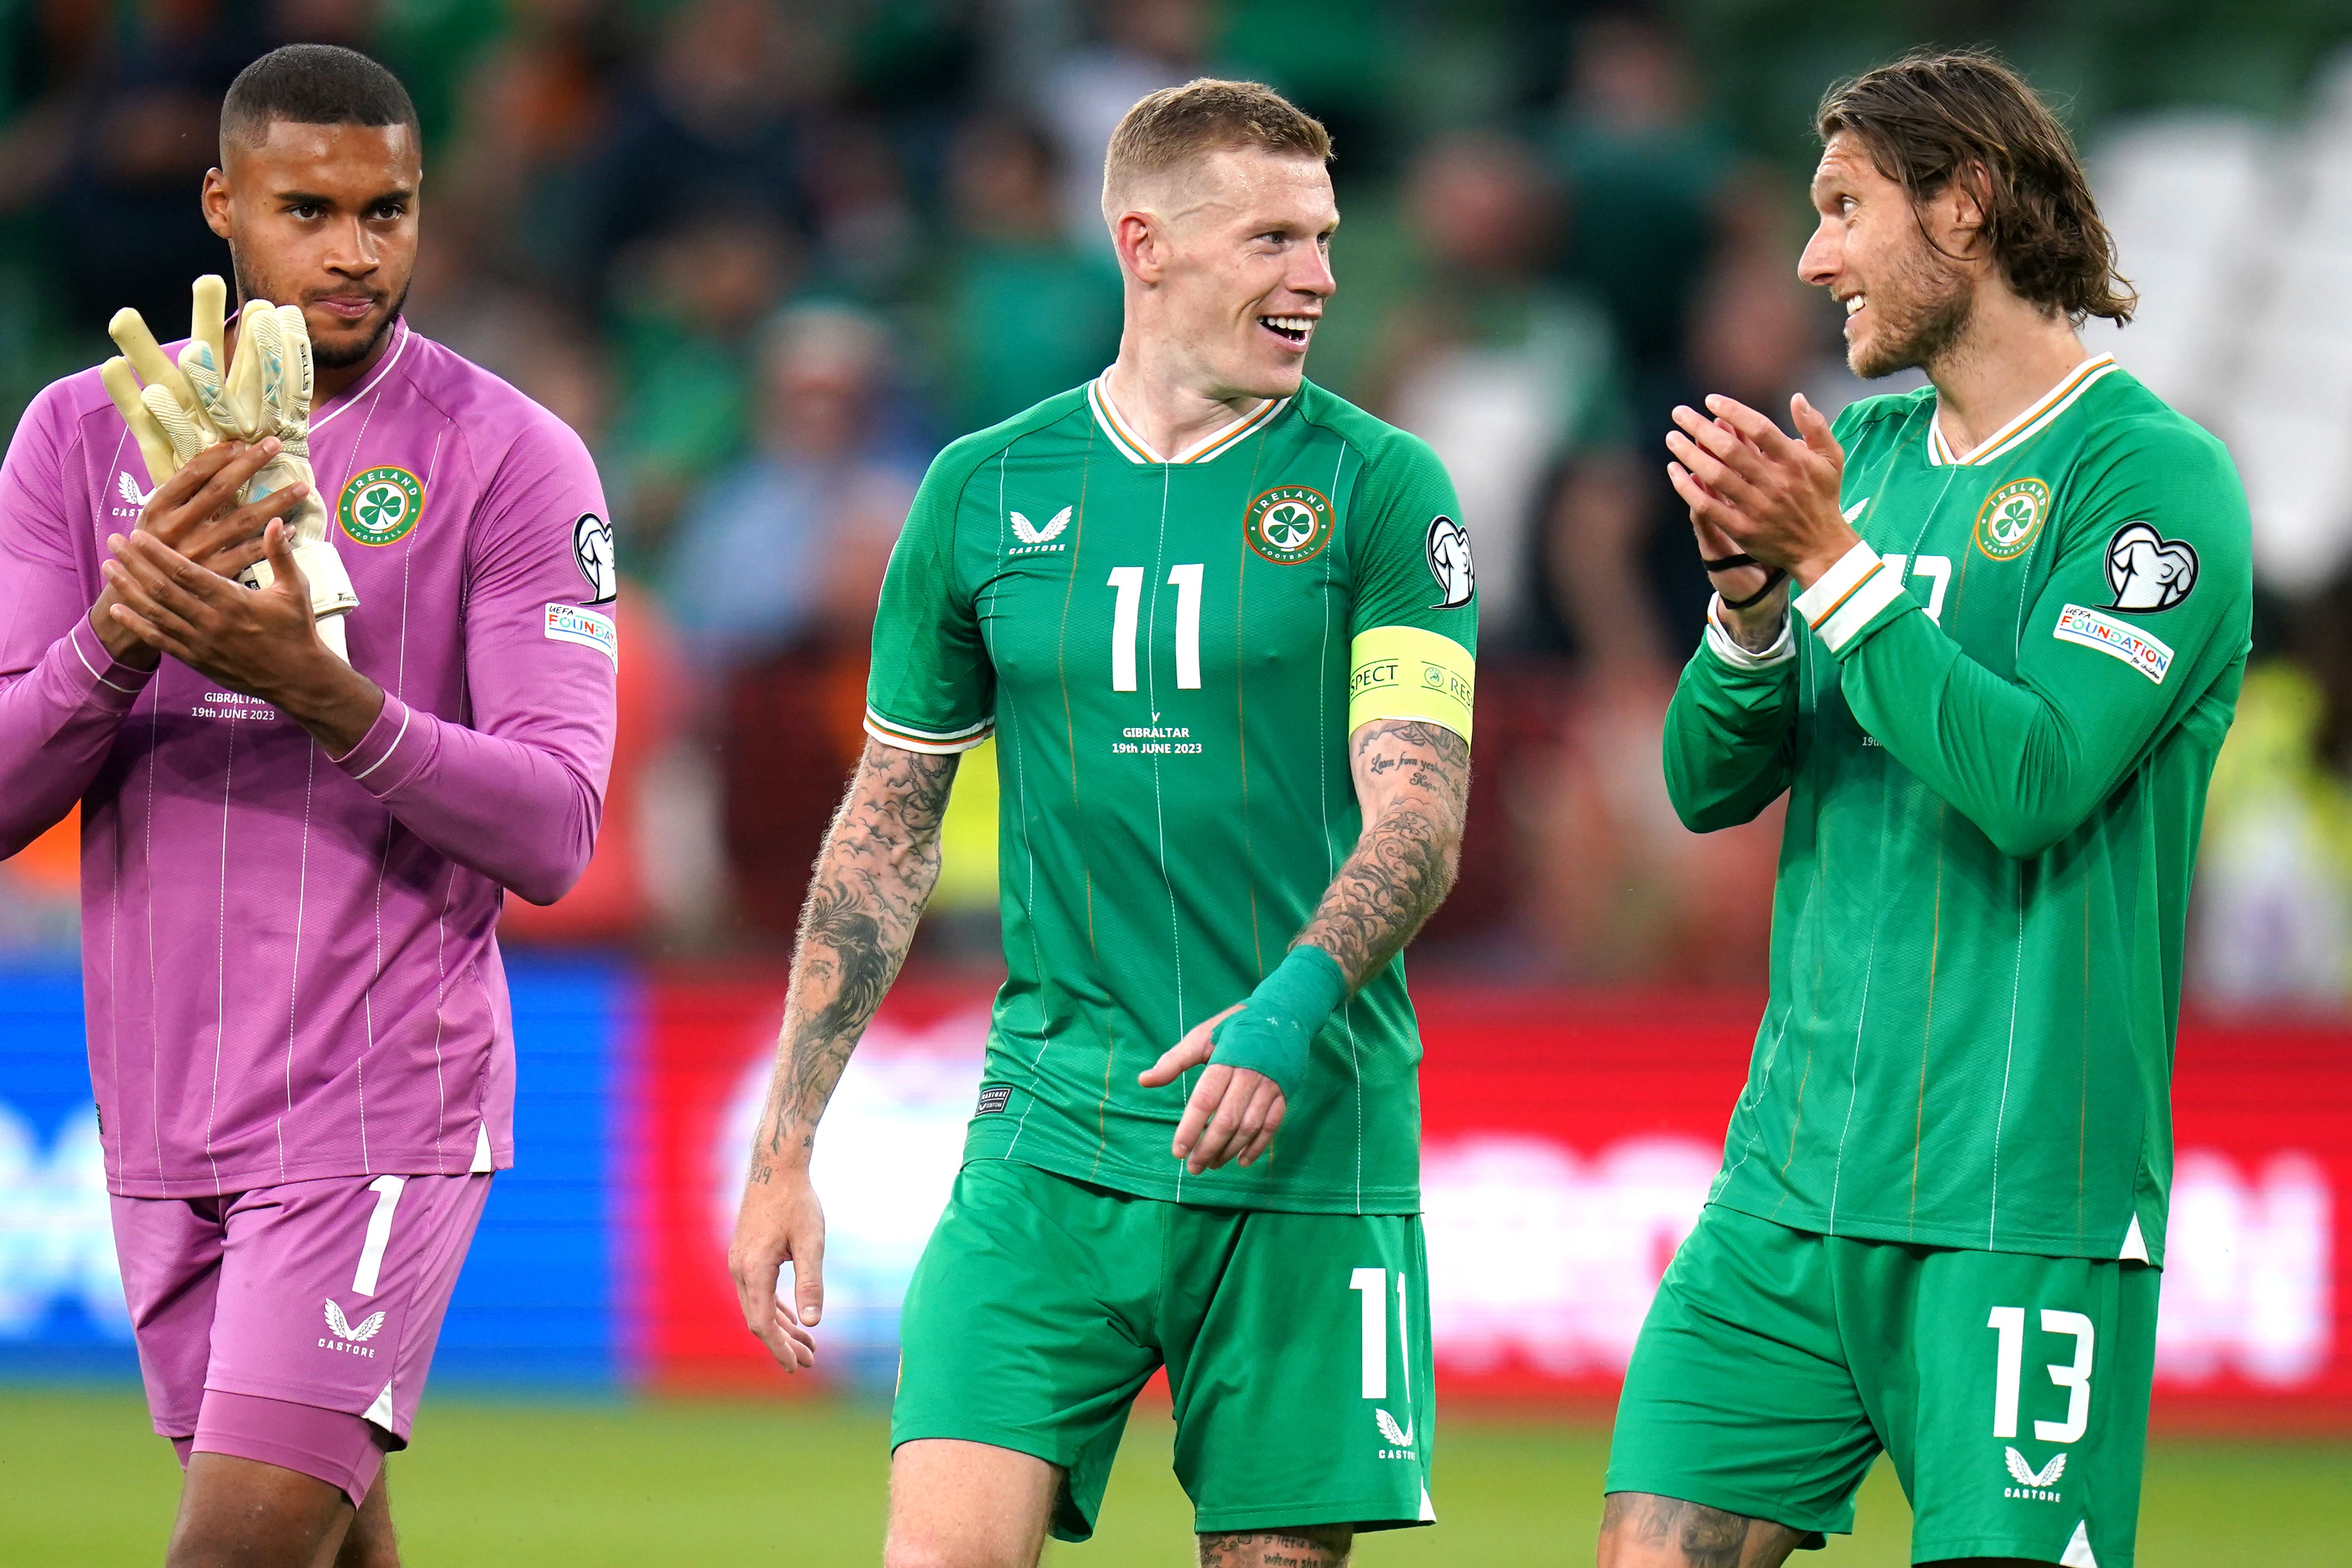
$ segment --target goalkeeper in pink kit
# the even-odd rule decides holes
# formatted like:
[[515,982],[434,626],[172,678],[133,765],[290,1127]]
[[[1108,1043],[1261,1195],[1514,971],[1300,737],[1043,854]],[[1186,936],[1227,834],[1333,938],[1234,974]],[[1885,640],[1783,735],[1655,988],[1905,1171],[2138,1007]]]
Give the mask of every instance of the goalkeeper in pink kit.
[[610,530],[596,474],[580,441],[551,414],[400,320],[416,245],[420,157],[415,109],[389,72],[349,50],[298,45],[256,61],[229,89],[203,214],[231,247],[244,312],[225,326],[217,287],[198,286],[193,342],[160,347],[130,312],[113,329],[129,359],[53,384],[27,410],[0,468],[0,854],[11,853],[80,804],[88,1042],[124,1283],[152,1416],[188,1469],[169,1563],[378,1565],[397,1562],[380,1463],[406,1441],[445,1310],[495,1171],[511,1164],[515,1057],[495,926],[506,890],[542,904],[563,894],[590,858],[614,740],[615,660]]

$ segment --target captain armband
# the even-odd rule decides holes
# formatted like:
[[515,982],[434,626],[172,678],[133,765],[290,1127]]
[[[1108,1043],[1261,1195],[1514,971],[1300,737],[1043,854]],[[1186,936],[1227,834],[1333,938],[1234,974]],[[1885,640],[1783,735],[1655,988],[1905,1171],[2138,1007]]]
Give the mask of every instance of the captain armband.
[[1444,635],[1420,628],[1392,625],[1371,629],[1357,635],[1351,642],[1349,721],[1349,733],[1369,721],[1396,719],[1436,723],[1467,741],[1471,738],[1475,685],[1475,658],[1465,647]]

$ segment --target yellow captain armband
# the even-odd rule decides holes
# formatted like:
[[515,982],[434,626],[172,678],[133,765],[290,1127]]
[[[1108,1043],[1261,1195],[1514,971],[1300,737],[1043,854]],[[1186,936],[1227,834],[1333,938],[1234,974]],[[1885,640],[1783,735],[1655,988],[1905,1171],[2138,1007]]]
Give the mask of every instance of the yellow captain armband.
[[1408,718],[1437,724],[1470,740],[1475,691],[1475,659],[1468,650],[1450,638],[1421,628],[1393,625],[1370,629],[1351,640],[1349,720],[1349,733],[1369,721]]

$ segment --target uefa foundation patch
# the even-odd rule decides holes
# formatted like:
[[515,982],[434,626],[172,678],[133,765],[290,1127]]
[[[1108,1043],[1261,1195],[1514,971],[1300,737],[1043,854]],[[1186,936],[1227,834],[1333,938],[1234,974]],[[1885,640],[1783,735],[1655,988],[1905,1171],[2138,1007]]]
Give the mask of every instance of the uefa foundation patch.
[[2064,605],[2053,633],[2056,638],[2102,651],[2126,663],[2160,686],[2175,654],[2167,643],[2144,632],[2085,607],[2071,603]]
[[373,547],[386,546],[405,537],[417,525],[425,497],[420,481],[404,468],[383,465],[354,475],[342,488],[337,506],[338,521],[345,534],[360,544]]
[[592,609],[552,601],[545,606],[545,637],[549,640],[567,642],[596,649],[617,662],[617,627],[611,617]]

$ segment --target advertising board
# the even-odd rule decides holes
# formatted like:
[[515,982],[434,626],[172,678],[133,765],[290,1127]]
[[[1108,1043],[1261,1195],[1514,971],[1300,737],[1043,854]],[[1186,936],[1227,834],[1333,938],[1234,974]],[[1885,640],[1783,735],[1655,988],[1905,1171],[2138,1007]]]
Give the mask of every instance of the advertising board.
[[[531,962],[511,966],[519,1050],[518,1168],[499,1177],[446,1327],[436,1376],[525,1384],[807,1392],[843,1385],[886,1393],[895,1375],[898,1301],[955,1175],[987,1029],[987,988],[908,980],[895,990],[843,1079],[815,1152],[815,1175],[829,1222],[823,1376],[785,1381],[743,1326],[725,1266],[726,1247],[783,1000],[775,977],[638,975],[617,966]],[[1439,985],[1418,988],[1425,1042],[1423,1175],[1435,1369],[1450,1396],[1593,1406],[1612,1397],[1658,1278],[1703,1204],[1745,1066],[1753,1000],[1537,993]],[[2336,1022],[2191,1020],[2182,1030],[2174,1092],[2179,1145],[2158,1349],[2157,1419],[2179,1425],[2352,1427],[2352,1350],[2345,1341],[2352,1214],[2352,1030]],[[26,970],[0,981],[0,1361],[3,1375],[130,1375],[131,1365],[81,1037],[79,976]]]
[[[1449,1394],[1492,1399],[1591,1402],[1611,1399],[1658,1278],[1703,1205],[1746,1065],[1755,1001],[1515,992],[1440,986],[1417,988],[1425,1042],[1423,1174],[1436,1371]],[[2191,1022],[2182,1032],[2175,1097],[2180,1143],[2158,1353],[2159,1419],[2225,1424],[2289,1419],[2352,1425],[2352,1360],[2339,1333],[2352,1176],[2352,1032],[2336,1024]],[[724,1269],[724,1249],[782,1000],[773,985],[655,985],[646,1000],[634,1201],[647,1246],[629,1313],[636,1362],[657,1385],[726,1386],[771,1376],[764,1350],[744,1331]],[[893,995],[845,1077],[815,1152],[815,1178],[827,1212],[827,1375],[887,1389],[894,1367],[897,1302],[952,1180],[978,1082],[987,1019],[984,990],[908,987]]]

